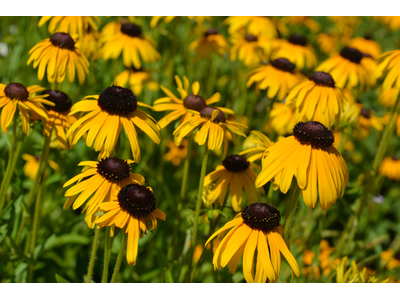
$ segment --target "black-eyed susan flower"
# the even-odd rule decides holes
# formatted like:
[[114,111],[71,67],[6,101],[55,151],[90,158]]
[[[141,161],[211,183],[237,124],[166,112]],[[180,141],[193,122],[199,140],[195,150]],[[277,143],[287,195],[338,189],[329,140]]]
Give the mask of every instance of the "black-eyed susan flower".
[[28,59],[27,66],[33,61],[33,67],[35,70],[38,66],[38,79],[42,81],[47,67],[47,78],[50,83],[63,81],[67,74],[68,82],[73,82],[75,77],[76,72],[80,84],[83,84],[85,80],[85,73],[89,73],[88,66],[89,68],[89,63],[86,57],[82,54],[80,50],[75,47],[75,41],[69,34],[61,32],[56,32],[48,39],[42,40],[29,51],[30,58]]
[[299,83],[290,90],[285,102],[286,106],[290,106],[295,107],[296,115],[296,122],[301,121],[304,117],[308,121],[314,120],[320,122],[326,126],[331,126],[335,120],[339,122],[340,115],[343,111],[345,102],[347,100],[343,91],[335,86],[335,82],[329,73],[319,72],[315,72],[309,76],[309,78]]
[[[273,130],[279,135],[284,136],[291,133],[296,123],[295,113],[291,106],[285,106],[285,103],[275,102],[277,103],[273,103],[272,109],[270,113],[270,124]],[[265,130],[265,128],[264,131],[269,132]]]
[[239,153],[239,155],[243,155],[248,156],[247,160],[250,162],[253,162],[259,159],[262,159],[268,148],[274,144],[267,136],[260,132],[255,130],[253,130],[250,134],[245,140],[243,144],[243,148],[248,149]]
[[[26,162],[23,168],[24,174],[32,180],[34,180],[36,176],[39,169],[40,160],[40,156],[33,156],[26,153],[22,154],[22,160],[23,158]],[[48,158],[48,163],[51,168],[55,171],[59,169],[59,165],[52,160]]]
[[394,156],[392,157],[386,157],[382,162],[380,167],[379,168],[379,174],[388,178],[392,180],[399,181],[400,181],[400,160],[398,157]]
[[400,256],[399,254],[395,254],[394,250],[390,248],[388,248],[388,249],[382,252],[380,256],[382,261],[386,264],[386,268],[389,270],[395,269],[400,267]]
[[332,54],[338,50],[338,48],[340,37],[339,35],[325,33],[321,33],[317,35],[317,43],[319,47],[324,53],[328,54]]
[[140,161],[141,157],[141,153],[135,125],[145,132],[155,143],[160,144],[160,135],[157,123],[152,117],[138,108],[138,106],[151,107],[138,101],[131,90],[117,86],[112,86],[103,90],[100,95],[93,95],[87,96],[73,106],[71,109],[70,115],[80,112],[89,112],[72,125],[68,132],[67,137],[71,136],[71,142],[73,146],[80,139],[86,131],[88,133],[86,143],[89,148],[94,143],[94,151],[100,151],[99,158],[110,156],[114,149],[120,134],[121,128],[124,127],[130,143],[133,156],[136,163]]
[[205,107],[199,112],[195,111],[191,111],[194,115],[193,117],[187,120],[177,127],[173,134],[175,138],[175,143],[179,146],[185,137],[191,135],[196,129],[200,129],[195,133],[194,140],[201,146],[207,143],[208,149],[213,150],[221,148],[223,142],[224,144],[224,148],[223,157],[224,159],[228,148],[228,137],[232,139],[233,143],[237,145],[235,134],[237,134],[245,137],[245,134],[241,131],[248,126],[227,120],[222,110],[212,107]]
[[355,38],[349,41],[348,46],[354,48],[358,50],[362,53],[366,53],[370,55],[374,58],[376,59],[382,53],[382,49],[379,43],[373,40],[370,36],[366,35],[367,36]]
[[340,88],[357,89],[362,92],[370,87],[370,82],[372,74],[370,74],[368,69],[361,62],[364,56],[360,51],[354,48],[346,47],[340,51],[340,54],[336,54],[332,56],[320,64],[316,69],[316,71],[320,71],[328,73],[332,76],[335,82],[336,86]]
[[187,154],[187,147],[188,141],[184,140],[181,145],[177,146],[176,146],[174,142],[170,140],[166,142],[167,147],[169,148],[169,152],[168,152],[163,156],[165,160],[170,161],[171,161],[174,166],[176,166],[180,165],[181,161],[186,158]]
[[75,46],[81,51],[86,58],[93,60],[99,59],[101,56],[101,54],[99,50],[101,48],[100,35],[100,31],[96,30],[89,26],[87,30],[86,29],[86,34],[76,42]]
[[378,100],[383,106],[388,107],[392,107],[395,103],[398,97],[400,90],[396,88],[386,89],[388,90],[383,90],[380,88],[377,93],[378,95]]
[[321,209],[326,211],[338,198],[343,196],[348,180],[349,175],[346,163],[338,151],[332,145],[334,141],[334,136],[332,131],[319,122],[310,121],[305,123],[299,122],[293,129],[293,136],[288,137],[276,143],[267,150],[269,154],[262,160],[262,170],[258,176],[256,182],[256,187],[261,187],[275,177],[275,184],[278,184],[282,193],[287,193],[292,181],[293,176],[296,176],[298,186],[302,192],[305,204],[309,207],[314,208],[319,197]]
[[249,34],[245,35],[237,33],[230,37],[230,40],[233,45],[231,49],[230,57],[231,61],[235,61],[237,59],[243,62],[244,65],[248,67],[254,67],[258,65],[261,61],[267,59],[271,51],[272,44],[270,39],[262,35]]
[[72,104],[71,100],[67,94],[61,91],[55,90],[45,90],[40,94],[46,94],[48,95],[45,99],[55,104],[54,106],[44,105],[47,110],[48,116],[48,120],[44,120],[43,136],[49,136],[54,128],[55,135],[61,148],[67,149],[68,145],[67,141],[66,134],[69,129],[78,119],[74,116],[69,115],[71,108]]
[[287,95],[289,89],[301,80],[305,78],[303,74],[295,70],[295,65],[285,58],[279,58],[272,61],[266,66],[262,66],[254,70],[249,73],[249,79],[247,83],[247,87],[249,87],[254,83],[256,83],[256,90],[267,90],[267,94],[268,98],[272,99],[277,98],[277,100],[282,101]]
[[389,27],[392,31],[396,31],[400,29],[400,16],[378,16],[374,18],[376,18],[378,19]]
[[189,45],[189,51],[196,51],[196,54],[199,59],[204,58],[208,58],[211,56],[211,52],[213,51],[221,56],[226,53],[229,48],[228,43],[223,35],[219,34],[216,29],[211,28],[206,31],[202,36],[198,38]]
[[252,169],[255,165],[251,163],[244,157],[240,155],[230,155],[222,161],[222,164],[217,166],[216,170],[207,175],[204,180],[204,186],[206,187],[216,182],[208,196],[208,201],[213,204],[218,198],[218,203],[222,206],[224,205],[226,193],[229,186],[229,190],[231,197],[231,202],[233,209],[237,212],[241,211],[241,206],[243,198],[243,192],[245,192],[247,199],[249,203],[257,202],[258,198],[257,191],[254,184],[256,177],[256,175]]
[[261,35],[266,37],[269,39],[277,38],[278,34],[273,22],[270,18],[266,17],[258,16],[231,16],[224,20],[224,24],[228,24],[229,26],[228,33],[233,34],[247,30],[248,33],[256,35]]
[[[102,50],[101,48],[102,54],[104,60],[113,59],[117,59],[122,51],[123,62],[125,66],[130,68],[133,64],[135,68],[140,69],[142,65],[141,59],[145,62],[154,62],[160,59],[160,55],[155,48],[155,42],[150,38],[144,35],[140,26],[130,23],[117,23],[113,22],[103,27],[101,40],[104,44]],[[113,30],[117,29],[117,31]]]
[[96,30],[98,30],[98,26],[97,23],[100,24],[100,19],[96,16],[43,16],[39,21],[38,25],[39,27],[43,26],[46,22],[50,20],[48,27],[48,32],[53,33],[57,31],[60,32],[65,32],[71,35],[79,35],[80,40],[84,36],[89,27],[91,27]]
[[[216,93],[206,100],[200,95],[199,96],[200,85],[198,81],[193,82],[191,86],[191,93],[190,90],[190,83],[186,76],[183,77],[183,85],[180,78],[176,75],[175,80],[177,85],[177,89],[180,95],[180,98],[176,97],[171,91],[163,86],[161,88],[167,96],[156,100],[153,104],[153,109],[156,111],[167,111],[172,110],[172,112],[163,117],[159,122],[160,127],[164,128],[173,121],[181,117],[180,124],[194,116],[189,110],[200,112],[204,108],[219,101],[221,97],[220,93]],[[227,113],[233,113],[232,110],[224,108],[218,108]]]
[[114,197],[117,189],[132,183],[138,183],[143,185],[145,181],[144,177],[138,174],[132,173],[130,165],[135,161],[129,160],[125,160],[114,157],[110,157],[97,161],[84,161],[78,164],[78,166],[83,166],[82,172],[78,175],[69,180],[64,184],[64,188],[72,184],[77,183],[66,191],[65,196],[68,198],[62,208],[67,209],[71,206],[75,210],[80,207],[88,200],[85,208],[87,217],[87,223],[90,228],[94,228],[94,222],[96,218],[95,214],[99,211],[99,203],[112,201],[112,197]]
[[[240,259],[243,254],[243,273],[245,280],[249,283],[265,283],[268,278],[270,282],[276,282],[280,274],[281,262],[281,253],[285,257],[296,276],[300,276],[300,271],[296,261],[282,238],[283,228],[280,222],[280,213],[278,209],[265,203],[254,203],[244,208],[242,212],[236,215],[235,219],[227,223],[210,237],[206,243],[206,245],[215,237],[230,229],[218,246],[213,257],[213,261],[214,269],[219,269],[228,265],[229,271],[233,274],[235,273]],[[257,248],[257,257],[255,254]]]
[[135,265],[137,260],[138,248],[138,242],[141,232],[146,233],[147,226],[145,222],[150,221],[152,225],[147,228],[151,231],[157,227],[157,219],[166,220],[166,216],[165,213],[156,207],[156,197],[151,188],[135,183],[120,188],[118,192],[117,201],[111,201],[100,204],[100,209],[106,213],[95,222],[101,227],[104,226],[110,226],[114,225],[119,228],[124,229],[125,227],[125,234],[127,234],[127,250],[126,254],[128,265]]
[[280,58],[286,58],[291,62],[296,65],[297,68],[301,70],[305,67],[308,69],[312,69],[316,66],[317,62],[317,56],[313,48],[310,44],[305,37],[299,34],[293,34],[286,40],[280,39],[274,40],[271,55],[272,60]]
[[360,139],[366,138],[365,137],[369,136],[371,129],[374,128],[379,131],[383,131],[383,125],[384,121],[383,118],[380,118],[376,116],[374,111],[365,107],[364,108],[361,104],[357,104],[361,107],[359,116],[357,129],[360,130],[356,133]]
[[153,91],[159,90],[159,84],[153,80],[149,72],[145,71],[143,68],[137,69],[133,66],[128,70],[126,70],[117,75],[114,80],[114,84],[123,87],[129,86],[132,91],[133,91],[134,95],[139,96],[141,93],[144,87],[146,87]]
[[36,93],[46,89],[37,85],[26,87],[19,83],[12,83],[5,85],[0,83],[0,108],[2,108],[1,115],[1,128],[3,133],[7,133],[9,127],[18,108],[22,121],[23,132],[28,133],[30,126],[30,120],[32,116],[37,119],[48,119],[47,113],[43,105],[44,103],[51,106],[55,104],[44,99],[47,95],[36,95]]
[[400,89],[400,80],[396,80],[400,77],[400,72],[398,67],[397,67],[400,63],[400,50],[395,50],[393,51],[389,51],[384,53],[378,57],[379,64],[376,68],[374,74],[374,78],[379,78],[385,76],[385,78],[382,84],[382,91],[388,90],[393,88]]

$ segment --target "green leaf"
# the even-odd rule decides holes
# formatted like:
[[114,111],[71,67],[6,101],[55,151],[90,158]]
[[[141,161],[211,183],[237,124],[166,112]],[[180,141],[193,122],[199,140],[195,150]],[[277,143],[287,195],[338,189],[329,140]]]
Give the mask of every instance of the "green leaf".
[[215,210],[224,217],[227,218],[228,218],[228,215],[219,209],[213,209]]
[[70,283],[70,282],[57,274],[55,274],[55,276],[57,283]]
[[168,268],[165,273],[165,277],[166,283],[174,283],[174,281],[170,270]]

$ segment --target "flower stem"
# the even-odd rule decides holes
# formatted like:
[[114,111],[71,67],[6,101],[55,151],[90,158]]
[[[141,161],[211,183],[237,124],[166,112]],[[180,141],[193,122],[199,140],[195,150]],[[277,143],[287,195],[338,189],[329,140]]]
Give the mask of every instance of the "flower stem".
[[206,173],[208,157],[208,154],[209,150],[207,144],[207,139],[204,146],[204,151],[202,164],[198,191],[196,207],[195,216],[192,235],[190,251],[188,267],[188,280],[191,284],[192,280],[192,275],[191,277],[192,270],[193,258],[194,250],[196,245],[197,239],[198,221],[199,217],[201,204],[202,200],[202,195],[204,182],[204,178]]
[[284,232],[284,238],[285,242],[288,239],[293,220],[299,197],[301,191],[297,184],[297,179],[293,178],[291,193],[289,197],[289,201],[288,206],[285,213]]
[[17,159],[18,159],[25,135],[21,131],[21,135],[17,138],[17,120],[18,114],[16,113],[13,120],[12,135],[11,144],[9,157],[4,177],[1,184],[0,191],[0,216],[2,216],[2,210],[4,206],[6,198],[6,193],[11,181],[14,171]]
[[188,140],[187,151],[187,155],[185,159],[184,166],[182,182],[179,201],[177,208],[176,217],[174,222],[174,226],[170,245],[168,251],[167,258],[168,262],[173,260],[174,250],[175,245],[177,236],[178,234],[181,217],[181,212],[182,210],[188,184],[188,177],[190,164],[191,148],[192,150],[193,139],[191,136]]
[[379,166],[383,159],[390,139],[393,133],[396,126],[395,124],[392,124],[393,117],[397,110],[399,103],[400,97],[400,93],[391,111],[388,123],[386,125],[380,141],[379,146],[374,159],[371,171],[367,174],[368,176],[365,187],[362,197],[358,199],[356,208],[354,213],[349,219],[336,247],[336,257],[342,256],[343,247],[347,239],[346,246],[344,250],[345,255],[350,245],[353,240],[357,230],[358,225],[358,221],[362,213],[363,209],[366,204],[369,195],[373,190],[375,180]]
[[95,233],[92,248],[90,260],[89,264],[88,271],[86,279],[86,283],[90,283],[92,275],[93,275],[93,270],[95,265],[97,249],[98,249],[98,245],[101,229],[102,228],[95,228]]
[[127,236],[122,230],[122,234],[123,234],[120,247],[116,262],[111,280],[111,283],[116,283],[117,279],[120,269],[124,254],[126,245]]
[[[47,165],[49,153],[51,136],[51,131],[49,135],[45,137],[45,141],[40,159],[38,172],[36,175],[35,180],[38,180],[35,183],[39,185],[34,211],[34,216],[32,226],[32,236],[30,242],[30,258],[32,259],[32,263],[29,264],[28,282],[32,282],[35,263],[34,254],[36,244],[38,228],[39,228],[40,215],[42,199],[43,189],[43,185],[45,174],[45,170]],[[36,195],[33,193],[29,195],[33,197]]]
[[111,246],[110,230],[111,228],[109,225],[106,230],[105,245],[104,259],[104,263],[102,277],[101,283],[107,283],[108,279],[108,271],[110,258]]

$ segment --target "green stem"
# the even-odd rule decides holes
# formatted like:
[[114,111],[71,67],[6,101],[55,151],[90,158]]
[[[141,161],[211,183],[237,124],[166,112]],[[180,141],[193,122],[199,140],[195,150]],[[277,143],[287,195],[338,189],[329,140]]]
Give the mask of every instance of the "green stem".
[[50,136],[46,136],[44,145],[40,159],[39,165],[39,169],[35,179],[38,178],[38,182],[39,186],[35,205],[34,216],[32,227],[32,236],[30,242],[30,257],[33,262],[29,265],[28,282],[32,282],[35,264],[34,253],[36,244],[38,228],[39,228],[40,215],[42,199],[43,189],[43,184],[45,175],[45,171],[48,160],[50,145],[51,135],[51,131],[49,135]]
[[115,266],[111,281],[111,283],[116,283],[117,279],[120,269],[124,254],[126,245],[127,235],[122,232],[123,234],[121,243]]
[[111,246],[110,230],[111,228],[109,225],[106,230],[105,244],[104,261],[104,265],[103,270],[101,283],[107,283],[108,279],[108,271],[110,258]]
[[95,233],[92,248],[90,260],[89,264],[88,271],[86,279],[86,283],[90,283],[92,277],[95,264],[97,251],[98,247],[98,244],[100,236],[101,228],[95,228]]
[[293,181],[291,191],[289,198],[289,201],[288,206],[285,213],[284,232],[284,240],[287,241],[292,224],[299,197],[301,191],[297,184],[297,180],[293,178]]
[[344,245],[347,239],[346,246],[344,250],[344,254],[346,254],[348,249],[356,234],[358,225],[358,221],[362,213],[364,207],[367,201],[369,195],[373,190],[375,180],[379,166],[383,159],[388,145],[389,144],[389,140],[393,133],[396,126],[392,124],[392,120],[394,115],[397,110],[400,98],[400,93],[391,111],[389,120],[385,127],[383,134],[380,141],[379,146],[374,159],[371,171],[369,172],[368,177],[364,191],[364,193],[361,198],[357,201],[358,205],[356,207],[355,214],[350,217],[344,231],[343,231],[336,248],[336,257],[342,256],[342,250]]
[[193,138],[189,137],[188,141],[187,150],[187,155],[185,159],[184,166],[182,182],[179,201],[177,208],[176,217],[175,219],[171,242],[168,250],[167,259],[169,261],[173,261],[175,242],[176,244],[176,239],[178,234],[181,217],[181,212],[182,210],[188,184],[188,178],[190,163],[190,159],[192,146],[193,142]]
[[2,215],[2,210],[4,206],[6,198],[6,193],[11,181],[14,171],[17,159],[18,159],[25,135],[21,131],[21,135],[17,138],[17,119],[18,115],[16,112],[14,115],[12,131],[12,135],[9,158],[4,176],[1,184],[0,191],[0,215]]
[[204,178],[206,173],[208,157],[208,154],[209,150],[207,144],[207,139],[204,147],[204,151],[202,164],[198,191],[196,207],[195,216],[192,235],[190,251],[188,267],[188,280],[191,284],[192,279],[191,272],[192,274],[193,255],[197,240],[198,221],[199,217],[201,204],[202,200],[202,195],[204,182]]

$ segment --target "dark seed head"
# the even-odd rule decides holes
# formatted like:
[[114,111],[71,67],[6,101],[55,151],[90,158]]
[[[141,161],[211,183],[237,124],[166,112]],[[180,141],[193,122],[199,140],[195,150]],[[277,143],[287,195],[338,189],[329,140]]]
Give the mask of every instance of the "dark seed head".
[[290,36],[288,40],[291,44],[303,46],[306,46],[307,42],[307,39],[303,36],[299,34],[294,34]]
[[183,103],[185,108],[197,111],[199,112],[206,107],[207,107],[207,105],[203,97],[196,95],[190,94],[185,98]]
[[98,99],[98,104],[102,110],[112,115],[116,115],[123,116],[128,114],[136,110],[137,106],[137,100],[132,91],[129,89],[118,86],[112,86],[103,90]]
[[264,232],[268,232],[280,225],[280,213],[277,208],[265,203],[253,203],[245,207],[242,211],[242,216],[244,223],[254,230],[260,230]]
[[346,47],[341,50],[340,54],[342,57],[347,59],[355,63],[360,63],[361,59],[363,58],[363,54],[358,50],[354,48],[348,47]]
[[252,35],[248,35],[250,34],[246,35],[245,36],[245,40],[249,42],[257,42],[258,40],[258,38],[256,36]]
[[51,43],[55,46],[63,49],[74,50],[75,48],[75,43],[71,36],[69,34],[61,32],[55,32],[50,38]]
[[310,145],[314,148],[318,149],[322,149],[328,147],[332,145],[334,141],[334,135],[332,130],[330,130],[322,124],[318,122],[312,121],[307,122],[300,122],[296,124],[293,130],[293,135],[296,139],[298,141],[303,145]]
[[295,68],[295,64],[292,63],[288,60],[284,58],[278,58],[278,59],[271,61],[270,64],[277,69],[279,69],[279,70],[292,73],[293,72]]
[[207,37],[211,35],[217,35],[218,33],[218,31],[216,29],[212,28],[210,29],[209,29],[203,34]]
[[331,87],[333,88],[335,87],[335,83],[332,76],[328,73],[318,71],[316,72],[315,72],[309,76],[309,79],[313,81],[317,84],[323,86]]
[[365,118],[370,119],[371,115],[370,114],[370,110],[364,107],[362,109],[361,107],[361,111],[360,114]]
[[213,122],[216,123],[222,123],[226,121],[226,118],[223,112],[222,111],[216,108],[212,107],[204,107],[200,112],[200,116],[203,118],[211,119],[213,111],[216,110],[218,110],[218,113],[216,117]]
[[44,99],[51,101],[55,104],[55,106],[51,106],[44,104],[45,108],[48,110],[50,110],[62,113],[63,112],[68,112],[70,109],[72,105],[72,101],[71,100],[67,94],[61,91],[55,90],[46,90],[41,93],[41,95],[48,94],[50,95]]
[[129,36],[133,37],[137,37],[141,36],[142,32],[142,30],[140,26],[130,23],[126,23],[121,25],[121,32]]
[[29,97],[29,93],[25,86],[19,83],[11,83],[7,85],[4,90],[5,95],[10,99],[14,100],[25,100]]
[[231,155],[223,160],[222,164],[228,171],[233,172],[240,172],[244,171],[248,168],[250,164],[245,157],[238,155]]
[[118,199],[120,207],[131,216],[137,218],[146,217],[156,209],[156,198],[153,192],[147,187],[137,184],[129,184],[121,189],[118,195]]
[[97,167],[97,172],[103,177],[112,182],[119,182],[129,177],[130,175],[131,168],[127,161],[114,157],[110,157],[108,158],[102,159],[98,162]]

